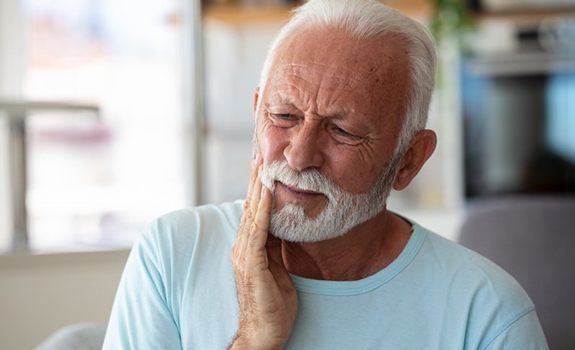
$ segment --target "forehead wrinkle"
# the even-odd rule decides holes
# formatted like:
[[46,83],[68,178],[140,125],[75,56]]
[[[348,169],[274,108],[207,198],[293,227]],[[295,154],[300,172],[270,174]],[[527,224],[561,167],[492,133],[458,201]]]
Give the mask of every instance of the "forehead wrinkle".
[[[312,82],[298,74],[292,74],[290,72],[289,76],[276,85],[270,84],[272,91],[269,96],[268,100],[272,103],[279,103],[287,105],[303,112],[325,118],[349,122],[359,125],[363,125],[361,129],[372,128],[365,124],[369,118],[369,116],[358,110],[357,106],[351,105],[348,100],[344,103],[339,102],[345,98],[340,90],[350,90],[352,94],[358,93],[348,86],[341,84],[335,84],[336,88],[326,89],[312,89],[313,95],[309,90],[297,83],[297,81],[289,81],[294,77],[299,80],[318,86],[322,85],[324,75],[322,75],[322,80],[318,82]],[[269,109],[271,103],[265,103]],[[373,123],[367,122],[371,125]]]
[[297,109],[303,111],[310,109],[310,101],[314,101],[296,84],[289,82],[284,82],[271,93],[267,99],[269,101],[272,103],[277,103],[286,104],[292,106]]
[[[335,101],[333,102],[328,101],[325,105],[320,99],[315,98],[307,92],[302,91],[296,84],[290,84],[287,87],[273,92],[270,96],[271,103],[278,103],[292,107],[301,111],[332,119],[345,120],[347,115],[352,114],[363,115],[355,110],[355,108],[350,108],[344,104],[341,104]],[[269,103],[264,104],[269,107]]]
[[[401,75],[395,64],[399,57],[392,42],[383,43],[379,40],[376,49],[365,52],[366,45],[374,43],[369,40],[358,43],[351,40],[351,46],[341,50],[336,50],[332,55],[325,55],[327,48],[319,51],[299,46],[303,42],[293,39],[278,52],[269,77],[277,82],[268,84],[274,86],[273,91],[281,88],[283,94],[295,96],[291,102],[298,102],[300,110],[314,112],[326,116],[356,116],[360,119],[373,120],[370,124],[378,124],[388,120],[382,117],[397,115],[401,105],[403,90],[397,80],[398,74]],[[331,47],[343,46],[332,43]],[[373,119],[375,111],[377,117]],[[390,48],[395,49],[391,53]],[[345,45],[349,44],[346,40]]]
[[[365,120],[363,121],[370,119],[370,116],[361,111],[363,103],[370,103],[358,95],[363,95],[362,91],[356,88],[350,84],[348,79],[340,79],[340,81],[345,81],[346,83],[331,85],[327,85],[332,87],[328,89],[320,89],[319,92],[323,95],[317,100],[322,104],[317,107],[328,116],[338,120],[353,121],[358,118]],[[373,95],[369,95],[368,98],[373,98]]]
[[[302,96],[300,100],[306,100],[305,106],[309,106],[313,104],[322,103],[316,107],[324,112],[325,116],[342,116],[347,114],[354,113],[359,114],[354,106],[349,106],[349,103],[340,103],[340,100],[344,98],[344,94],[356,94],[349,79],[342,79],[336,75],[337,83],[332,85],[329,80],[335,77],[327,73],[319,75],[320,80],[316,81],[299,71],[289,70],[286,75],[285,82],[278,84],[282,88],[274,93],[281,96],[282,100],[289,100],[292,104],[297,105],[293,99],[291,98],[295,91],[299,92],[298,96]],[[305,84],[315,87],[313,89],[306,89]],[[329,88],[322,88],[325,86],[329,86]],[[322,94],[325,98],[320,98]],[[359,82],[359,79],[353,79]],[[287,91],[286,95],[282,94]]]
[[[346,86],[350,86],[354,83],[362,83],[362,79],[357,77],[357,72],[360,67],[354,67],[354,69],[348,68],[347,66],[338,64],[327,64],[322,61],[317,61],[313,60],[306,64],[286,63],[282,64],[277,70],[287,74],[288,76],[293,75],[299,77],[303,80],[309,82],[309,80],[303,77],[310,72],[313,76],[315,70],[319,67],[327,68],[327,71],[321,72],[322,80],[326,77],[328,78],[335,79],[341,84],[345,84]],[[346,79],[341,78],[342,74],[346,76]],[[345,71],[352,74],[343,74]],[[332,70],[334,74],[330,74],[330,70]]]

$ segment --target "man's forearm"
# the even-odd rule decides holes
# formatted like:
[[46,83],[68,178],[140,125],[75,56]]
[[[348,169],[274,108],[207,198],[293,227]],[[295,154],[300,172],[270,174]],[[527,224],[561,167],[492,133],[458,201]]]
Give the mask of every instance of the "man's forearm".
[[279,350],[283,349],[283,345],[273,345],[259,344],[253,341],[250,341],[246,338],[241,336],[239,331],[234,338],[234,339],[230,345],[226,350]]

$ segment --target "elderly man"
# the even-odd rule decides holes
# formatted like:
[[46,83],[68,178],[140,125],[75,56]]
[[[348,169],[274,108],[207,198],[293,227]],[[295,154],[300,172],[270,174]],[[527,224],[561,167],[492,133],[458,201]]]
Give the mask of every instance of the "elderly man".
[[373,0],[312,0],[299,9],[272,46],[263,69],[261,83],[254,99],[256,130],[251,180],[246,201],[184,210],[160,218],[133,248],[119,287],[104,347],[108,349],[438,349],[505,349],[522,350],[548,349],[531,300],[511,277],[489,261],[386,209],[386,199],[391,189],[402,190],[410,183],[433,152],[437,141],[434,132],[424,129],[433,85],[435,58],[432,42],[419,24]]

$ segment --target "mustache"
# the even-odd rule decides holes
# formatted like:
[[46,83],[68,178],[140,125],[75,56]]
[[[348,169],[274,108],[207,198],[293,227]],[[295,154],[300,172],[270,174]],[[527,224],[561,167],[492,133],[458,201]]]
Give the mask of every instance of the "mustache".
[[336,198],[342,191],[332,180],[315,169],[310,169],[299,172],[290,168],[286,161],[276,161],[268,166],[264,167],[260,176],[261,183],[273,192],[275,188],[275,181],[280,182],[283,184],[303,190],[317,192],[323,194],[330,200]]

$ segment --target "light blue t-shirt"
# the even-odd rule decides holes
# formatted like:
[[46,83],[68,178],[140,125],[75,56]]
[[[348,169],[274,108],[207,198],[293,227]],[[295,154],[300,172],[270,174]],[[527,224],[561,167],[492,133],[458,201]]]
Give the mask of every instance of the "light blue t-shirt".
[[[413,223],[413,232],[405,248],[395,261],[382,270],[362,280],[345,282],[314,280],[291,276],[298,291],[299,308],[293,332],[286,349],[306,349],[473,350],[542,350],[548,348],[532,302],[515,280],[490,261]],[[224,350],[231,343],[238,326],[238,309],[233,272],[229,258],[242,210],[242,201],[217,206],[211,205],[174,212],[157,220],[135,245],[128,260],[116,297],[103,349],[167,350],[172,349]]]

